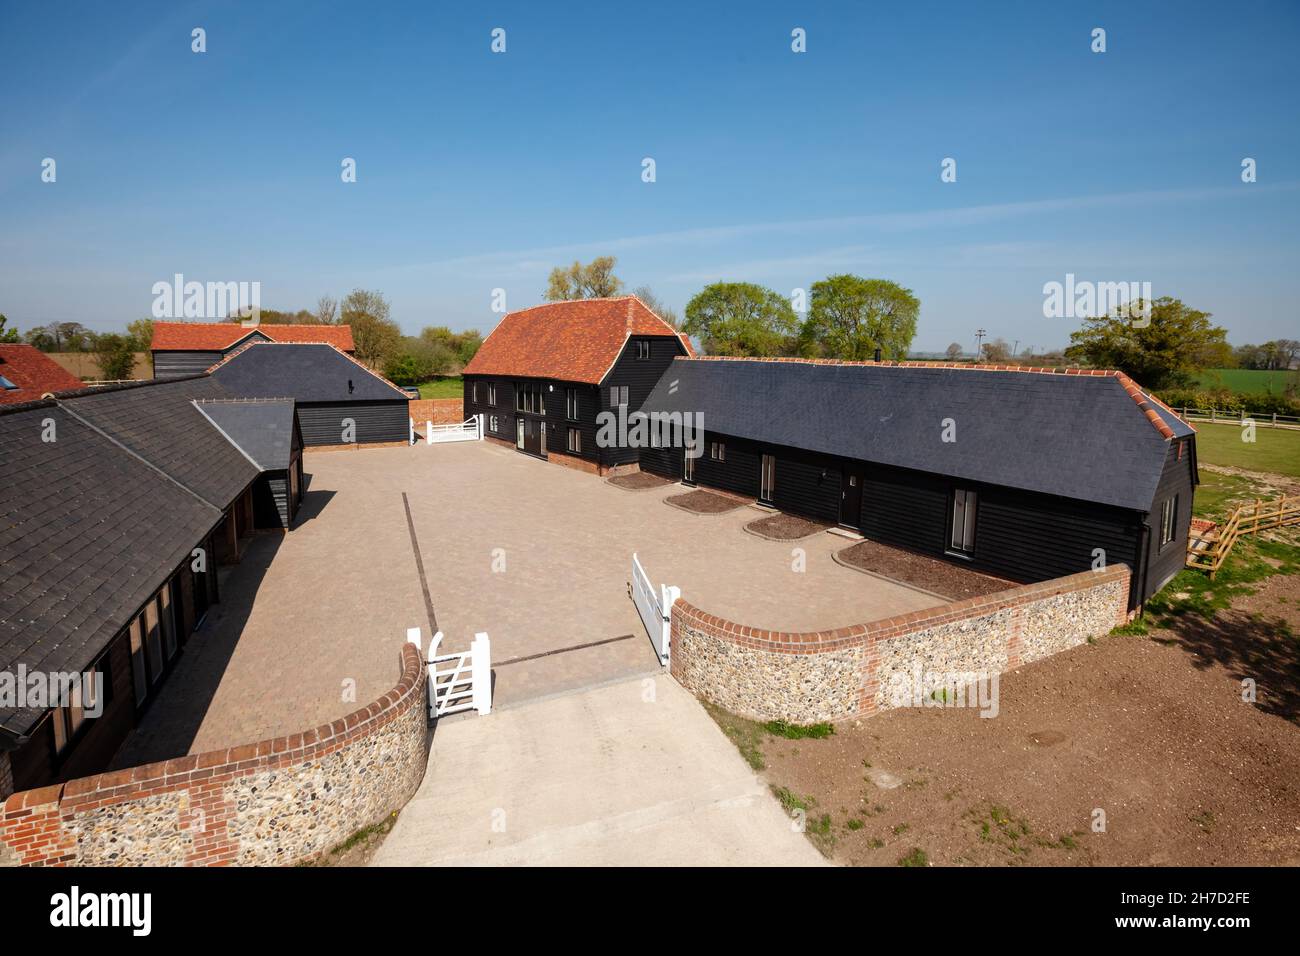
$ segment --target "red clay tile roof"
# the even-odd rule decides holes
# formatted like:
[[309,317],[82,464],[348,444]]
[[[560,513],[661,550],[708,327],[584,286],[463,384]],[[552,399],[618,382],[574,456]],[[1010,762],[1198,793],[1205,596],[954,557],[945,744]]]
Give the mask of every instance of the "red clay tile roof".
[[0,344],[0,376],[18,388],[0,387],[0,404],[13,404],[38,400],[43,394],[84,388],[84,383],[31,344]]
[[616,360],[629,336],[678,336],[675,330],[633,295],[615,298],[578,300],[549,303],[506,315],[484,342],[475,356],[464,370],[464,374],[548,378],[566,381],[599,384]]
[[350,327],[346,325],[259,325],[255,327],[245,327],[238,323],[208,323],[154,322],[151,351],[224,351],[256,330],[273,341],[293,343],[321,343],[330,344],[346,352],[352,352],[355,348]]

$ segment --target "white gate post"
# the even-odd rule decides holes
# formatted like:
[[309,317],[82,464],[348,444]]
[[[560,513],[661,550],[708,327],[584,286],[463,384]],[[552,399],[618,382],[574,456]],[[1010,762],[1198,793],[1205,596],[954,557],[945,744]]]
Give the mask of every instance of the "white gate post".
[[433,444],[433,423],[430,421],[426,421],[426,444]]
[[489,714],[491,709],[491,685],[490,642],[488,634],[484,632],[477,632],[471,646],[472,698],[473,707],[480,716]]
[[420,627],[407,628],[407,643],[414,645],[418,651],[422,651],[422,636]]
[[477,440],[484,441],[485,431],[485,413],[478,413],[476,416],[478,425],[477,434]]
[[416,442],[415,425],[413,419],[408,414],[409,428],[409,437],[408,444],[413,446]]
[[661,585],[663,624],[663,645],[664,652],[661,658],[661,664],[667,665],[671,655],[671,614],[674,603],[681,595],[680,588],[675,586]]

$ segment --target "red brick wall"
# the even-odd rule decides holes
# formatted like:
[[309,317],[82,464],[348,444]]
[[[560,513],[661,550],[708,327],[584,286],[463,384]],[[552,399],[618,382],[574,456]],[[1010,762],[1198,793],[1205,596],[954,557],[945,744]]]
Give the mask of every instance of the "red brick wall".
[[413,400],[409,402],[409,416],[416,424],[417,431],[422,431],[421,427],[427,420],[435,424],[453,424],[463,422],[465,418],[462,398],[442,398],[444,399]]
[[294,864],[332,848],[362,827],[375,823],[407,802],[421,779],[427,754],[426,672],[417,649],[403,644],[400,681],[386,696],[346,717],[299,734],[92,776],[9,796],[0,812],[0,866]]

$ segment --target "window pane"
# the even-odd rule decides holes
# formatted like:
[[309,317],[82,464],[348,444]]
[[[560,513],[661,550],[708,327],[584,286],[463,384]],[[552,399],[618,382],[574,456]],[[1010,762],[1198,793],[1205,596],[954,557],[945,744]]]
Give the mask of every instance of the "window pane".
[[172,602],[170,592],[170,585],[165,585],[160,593],[161,609],[161,621],[165,653],[168,660],[174,657],[177,649],[176,634]]
[[144,622],[142,614],[130,627],[130,641],[133,681],[137,703],[141,703],[146,699],[148,692],[148,680],[142,636]]
[[146,648],[152,682],[157,683],[161,676],[163,666],[162,645],[159,620],[156,601],[151,601],[146,607],[145,611],[146,625]]
[[54,743],[56,752],[60,752],[66,747],[68,736],[65,723],[66,719],[64,709],[60,708],[51,711],[51,726],[53,731]]

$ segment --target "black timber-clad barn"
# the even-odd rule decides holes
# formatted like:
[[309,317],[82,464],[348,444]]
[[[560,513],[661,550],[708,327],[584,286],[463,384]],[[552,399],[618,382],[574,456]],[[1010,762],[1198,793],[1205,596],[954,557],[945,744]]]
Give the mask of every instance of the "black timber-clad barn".
[[286,399],[247,400],[209,399],[195,403],[199,410],[260,469],[260,475],[252,488],[255,527],[260,528],[278,526],[289,530],[302,499],[304,485],[302,463],[302,439],[293,401]]
[[231,396],[247,398],[285,397],[294,400],[305,446],[402,442],[410,440],[409,397],[396,386],[331,345],[254,342],[234,352],[210,372],[212,378]]
[[603,414],[615,421],[637,410],[675,358],[691,354],[687,340],[634,296],[558,302],[522,310],[505,316],[464,370],[463,407],[467,416],[482,415],[486,436],[514,445],[520,452],[601,473],[638,462],[638,450],[614,441],[597,441]]
[[152,328],[151,353],[154,379],[167,379],[204,373],[237,349],[252,342],[324,343],[333,345],[350,354],[355,351],[350,327],[346,325],[312,325],[240,323],[232,322],[212,323],[155,321]]
[[680,446],[641,449],[642,470],[754,498],[781,510],[840,524],[875,540],[959,563],[1011,580],[1031,583],[1122,561],[1133,570],[1130,607],[1145,601],[1184,566],[1196,473],[1195,431],[1118,372],[1071,374],[975,367],[808,362],[796,360],[677,359],[642,406],[646,413],[703,415],[698,457],[692,461]]
[[102,714],[88,720],[89,699],[53,706],[0,699],[0,761],[7,762],[14,788],[25,789],[101,771],[153,701],[218,595],[217,567],[238,561],[243,540],[256,525],[253,493],[263,472],[248,452],[280,447],[286,408],[292,435],[292,403],[279,402],[274,436],[265,436],[250,426],[243,436],[248,448],[237,445],[200,409],[230,398],[208,375],[64,393],[56,398],[0,408],[0,568],[0,672],[100,674]]

